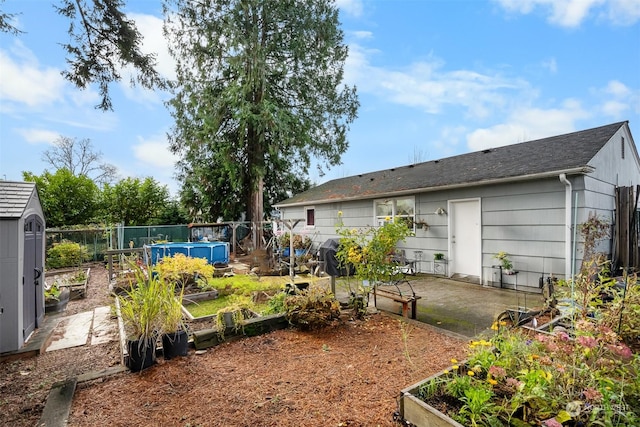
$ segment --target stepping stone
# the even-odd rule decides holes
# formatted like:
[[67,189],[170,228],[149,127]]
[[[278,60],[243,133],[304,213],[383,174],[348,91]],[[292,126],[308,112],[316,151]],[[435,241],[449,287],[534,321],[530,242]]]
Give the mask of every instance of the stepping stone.
[[118,335],[117,322],[111,317],[111,308],[108,306],[94,308],[93,325],[91,340],[91,345],[97,345],[116,340]]
[[45,351],[51,351],[85,345],[87,341],[93,318],[93,311],[87,311],[63,318],[54,331],[52,341]]

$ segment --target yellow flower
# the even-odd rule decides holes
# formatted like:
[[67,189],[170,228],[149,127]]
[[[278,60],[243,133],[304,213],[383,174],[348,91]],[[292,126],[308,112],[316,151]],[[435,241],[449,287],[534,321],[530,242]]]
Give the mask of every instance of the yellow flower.
[[443,372],[443,374],[448,374],[449,372],[448,368],[447,370],[446,368]]
[[453,365],[452,368],[454,370],[456,370],[460,367],[457,365]]
[[467,372],[468,376],[474,376],[475,374],[473,370],[470,370]]
[[340,209],[337,214],[338,214],[339,218],[340,217],[344,214],[343,213]]
[[391,220],[390,216],[386,216],[385,219],[385,221],[390,221]]
[[458,363],[457,359],[453,358],[451,360],[452,365],[453,364],[454,364]]
[[486,380],[492,385],[496,385],[497,383],[497,381],[493,379],[490,378]]
[[491,330],[498,330],[498,326],[497,322],[493,322],[491,326]]

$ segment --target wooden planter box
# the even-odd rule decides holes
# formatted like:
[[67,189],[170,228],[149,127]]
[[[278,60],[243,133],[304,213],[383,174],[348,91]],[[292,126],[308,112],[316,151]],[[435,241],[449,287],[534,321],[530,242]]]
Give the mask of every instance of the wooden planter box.
[[218,298],[218,292],[219,291],[215,290],[210,291],[192,294],[184,294],[183,299],[182,311],[185,317],[191,321],[208,320],[216,316],[216,314],[206,315],[208,316],[195,317],[185,308],[185,304],[190,304],[199,302]]
[[90,268],[87,268],[85,272],[85,280],[76,282],[67,281],[67,278],[71,277],[83,270],[75,269],[59,270],[46,276],[57,281],[60,289],[69,289],[70,293],[70,299],[73,300],[80,299],[85,297],[90,274]]
[[465,427],[454,420],[426,403],[417,397],[418,391],[422,385],[443,374],[443,371],[400,391],[401,393],[399,406],[401,418],[407,422],[420,427]]
[[209,348],[217,345],[223,342],[235,340],[245,336],[256,336],[280,329],[284,329],[288,327],[289,323],[284,314],[274,314],[272,315],[263,316],[247,319],[244,321],[241,328],[236,331],[225,332],[223,337],[221,337],[219,331],[215,329],[207,329],[193,332],[193,339],[194,345],[197,350]]

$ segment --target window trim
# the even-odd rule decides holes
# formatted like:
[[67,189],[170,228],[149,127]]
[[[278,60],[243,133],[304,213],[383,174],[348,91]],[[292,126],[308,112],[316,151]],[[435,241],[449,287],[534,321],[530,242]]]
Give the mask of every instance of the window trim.
[[[373,199],[373,221],[374,225],[378,227],[382,226],[385,222],[383,217],[377,215],[377,207],[378,203],[382,202],[384,203],[388,202],[392,202],[392,212],[390,216],[393,221],[396,218],[410,218],[412,226],[410,229],[415,232],[416,210],[416,203],[415,196],[396,196],[398,197],[393,197],[381,199]],[[397,200],[406,200],[408,199],[412,201],[412,206],[413,210],[412,214],[408,215],[397,215]]]
[[[315,206],[309,206],[304,208],[305,216],[305,227],[310,228],[315,228],[316,224],[315,223]],[[309,224],[309,212],[312,211],[313,213],[313,224]]]

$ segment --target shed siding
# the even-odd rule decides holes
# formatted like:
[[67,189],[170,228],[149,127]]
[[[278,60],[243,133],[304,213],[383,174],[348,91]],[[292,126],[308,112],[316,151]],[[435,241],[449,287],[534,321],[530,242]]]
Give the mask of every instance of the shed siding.
[[21,335],[16,332],[21,330],[22,316],[22,300],[18,281],[22,268],[22,257],[18,254],[23,245],[19,244],[19,219],[0,219],[0,273],[0,306],[4,309],[0,317],[0,352],[11,351],[20,348],[21,344],[20,340]]

